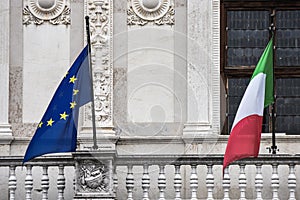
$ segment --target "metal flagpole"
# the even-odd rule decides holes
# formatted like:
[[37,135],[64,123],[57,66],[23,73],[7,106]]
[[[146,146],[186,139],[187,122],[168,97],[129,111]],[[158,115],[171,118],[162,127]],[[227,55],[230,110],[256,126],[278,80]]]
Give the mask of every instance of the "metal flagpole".
[[274,29],[275,31],[274,22],[275,10],[273,10],[271,16],[271,22],[270,31],[272,35],[271,37],[273,38],[273,88],[274,102],[272,103],[271,110],[271,117],[272,135],[272,146],[270,148],[270,153],[275,154],[278,150],[276,145],[275,124],[275,119],[276,121],[275,114],[275,107],[276,97],[274,93],[275,83],[275,77],[274,56]]
[[86,28],[87,38],[88,50],[89,56],[88,54],[89,63],[89,67],[91,82],[91,89],[92,99],[91,103],[92,111],[92,119],[93,137],[93,142],[94,144],[92,148],[95,150],[98,149],[97,143],[96,132],[95,114],[94,99],[93,79],[92,67],[91,62],[91,54],[90,31],[89,20],[89,16],[87,16],[85,17],[86,23]]

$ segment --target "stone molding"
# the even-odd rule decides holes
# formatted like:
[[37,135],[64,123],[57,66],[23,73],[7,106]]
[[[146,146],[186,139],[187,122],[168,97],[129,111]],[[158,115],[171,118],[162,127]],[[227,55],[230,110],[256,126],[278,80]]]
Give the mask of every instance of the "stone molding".
[[[113,119],[112,115],[113,111],[113,103],[112,105],[113,97],[113,66],[112,68],[113,60],[113,23],[113,0],[85,0],[85,15],[89,16],[90,18],[91,56],[91,60],[93,72],[93,79],[95,104],[96,126],[99,127],[113,127]],[[84,126],[89,126],[86,124],[90,123],[92,118],[90,105],[85,108],[84,122]]]
[[220,0],[212,0],[212,56],[212,67],[211,71],[212,75],[211,77],[212,97],[212,129],[213,133],[218,134],[220,134],[220,122],[220,69]]
[[23,11],[23,24],[26,25],[32,24],[39,25],[43,24],[45,22],[49,22],[50,24],[57,25],[61,24],[68,25],[69,25],[71,20],[70,17],[70,0],[24,0]]
[[149,23],[150,22],[155,25],[174,25],[175,23],[175,11],[174,4],[173,0],[139,0],[128,0],[127,20],[127,24],[130,25],[138,25],[143,26]]

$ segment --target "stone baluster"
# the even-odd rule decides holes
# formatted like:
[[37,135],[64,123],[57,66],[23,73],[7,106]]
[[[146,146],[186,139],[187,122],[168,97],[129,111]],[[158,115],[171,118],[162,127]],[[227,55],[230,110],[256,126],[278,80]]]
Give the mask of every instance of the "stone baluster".
[[129,164],[128,169],[126,180],[127,196],[127,200],[133,200],[133,196],[134,182],[134,178],[132,170],[133,166],[131,164],[130,166]]
[[165,167],[164,165],[160,165],[159,168],[158,186],[159,190],[159,200],[165,200],[165,196],[166,180],[165,171]]
[[113,189],[115,196],[117,195],[118,181],[118,179],[116,169],[118,167],[114,166],[113,175]]
[[58,200],[64,200],[64,196],[65,182],[64,170],[64,166],[63,165],[59,165],[58,167],[59,171],[57,179],[57,183],[58,195]]
[[223,200],[230,200],[229,196],[230,182],[229,170],[227,166],[224,170],[223,180],[223,184],[224,196]]
[[43,168],[43,174],[41,180],[42,197],[42,200],[48,200],[48,196],[49,182],[48,170],[48,166],[44,165]]
[[27,165],[26,167],[27,173],[26,171],[25,183],[25,187],[26,195],[25,199],[27,200],[31,200],[32,198],[33,181],[32,172],[32,167],[31,165]]
[[262,196],[263,182],[262,170],[262,166],[261,164],[257,164],[256,167],[256,175],[255,180],[256,196],[256,200],[262,200]]
[[143,168],[142,184],[143,194],[143,200],[149,200],[149,193],[150,183],[150,179],[148,171],[149,166],[148,165],[144,165]]
[[214,184],[214,178],[212,170],[213,166],[212,164],[208,164],[207,167],[207,175],[206,179],[207,195],[207,200],[213,200],[213,196]]
[[9,168],[9,185],[8,183],[9,187],[9,199],[11,200],[15,200],[15,193],[17,186],[17,180],[15,171],[16,167],[17,166],[11,165]]
[[272,169],[271,183],[271,187],[273,191],[273,195],[272,200],[279,200],[278,193],[279,184],[278,169],[278,164],[274,164],[272,165],[273,171]]
[[175,196],[175,200],[181,200],[181,196],[182,180],[180,170],[180,165],[175,165],[175,173],[174,180]]
[[240,195],[240,200],[246,200],[246,182],[247,184],[246,180],[245,169],[245,165],[243,164],[241,164],[240,167],[239,183]]
[[190,186],[191,192],[191,200],[197,200],[197,194],[198,182],[197,169],[197,165],[193,164],[191,166]]
[[296,200],[295,194],[296,188],[296,183],[295,168],[295,164],[290,164],[289,167],[288,185],[289,191],[289,200]]

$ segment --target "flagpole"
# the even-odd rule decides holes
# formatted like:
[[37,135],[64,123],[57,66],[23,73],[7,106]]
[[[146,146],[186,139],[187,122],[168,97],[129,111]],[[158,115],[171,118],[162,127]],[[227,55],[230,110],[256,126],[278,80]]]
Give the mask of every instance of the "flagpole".
[[89,16],[86,16],[85,18],[86,22],[86,26],[87,40],[88,48],[89,56],[88,54],[89,64],[89,68],[91,81],[91,91],[92,99],[91,103],[92,111],[92,119],[93,137],[93,147],[91,147],[95,150],[98,149],[97,143],[96,132],[95,114],[94,99],[93,79],[92,67],[91,62],[91,50],[90,35],[89,18]]
[[[274,102],[272,103],[271,110],[271,119],[272,137],[272,145],[270,149],[270,153],[275,154],[276,154],[278,150],[276,144],[275,126],[275,119],[276,121],[275,114],[275,106],[276,98],[274,90],[275,82],[275,75],[274,54],[274,47],[275,49],[274,41],[273,42],[273,77],[273,88]],[[274,24],[274,20],[275,12],[273,9],[271,16],[270,15],[271,21],[270,31],[271,33],[271,38],[274,40],[274,31],[275,29]]]

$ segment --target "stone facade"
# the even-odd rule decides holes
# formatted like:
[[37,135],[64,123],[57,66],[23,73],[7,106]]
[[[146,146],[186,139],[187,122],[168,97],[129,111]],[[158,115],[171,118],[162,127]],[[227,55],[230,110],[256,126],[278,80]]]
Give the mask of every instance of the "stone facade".
[[[3,3],[1,15],[2,32],[1,37],[1,94],[0,98],[1,114],[0,131],[2,148],[10,155],[22,155],[31,136],[61,78],[85,43],[84,15],[89,15],[91,19],[92,61],[94,73],[94,81],[96,120],[99,141],[103,141],[103,148],[115,148],[114,143],[119,140],[117,150],[121,153],[140,153],[139,146],[143,149],[144,143],[148,145],[151,153],[173,152],[175,148],[180,153],[203,153],[202,150],[208,141],[214,153],[223,153],[224,146],[220,134],[221,121],[220,112],[221,98],[220,87],[220,1],[190,1],[176,0],[154,1],[137,1],[131,0],[117,1],[107,0],[67,1],[53,0],[35,1],[27,0],[22,3],[15,1]],[[79,137],[82,149],[91,145],[91,117],[90,104],[83,109]],[[285,145],[286,136],[281,136],[278,141]],[[265,146],[261,149],[264,153]]]
[[[220,0],[83,0],[23,0],[0,1],[0,42],[0,92],[0,145],[1,155],[23,155],[28,143],[54,92],[61,79],[86,42],[84,16],[89,14],[91,21],[92,64],[93,70],[97,134],[100,149],[113,150],[119,155],[144,154],[223,154],[228,136],[220,135],[221,124],[220,109],[221,104],[220,79]],[[90,104],[82,108],[78,137],[79,145],[78,149],[88,149],[92,144],[92,130]],[[279,148],[282,152],[294,154],[300,152],[298,136],[287,136],[283,134],[277,140]],[[262,137],[261,153],[267,153],[266,147],[271,145],[270,135],[266,134]]]

